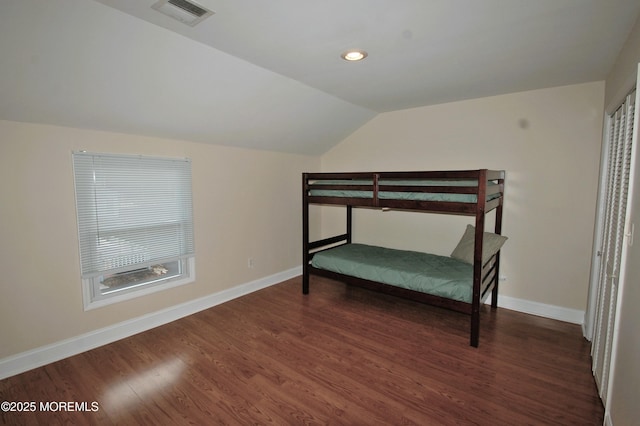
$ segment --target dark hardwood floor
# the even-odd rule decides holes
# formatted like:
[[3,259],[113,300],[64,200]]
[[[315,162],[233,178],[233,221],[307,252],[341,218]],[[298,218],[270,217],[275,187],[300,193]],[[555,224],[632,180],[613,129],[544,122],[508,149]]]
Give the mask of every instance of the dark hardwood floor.
[[[36,402],[37,412],[0,412],[0,421],[5,424],[178,424],[234,424],[463,425],[602,425],[603,411],[590,370],[589,344],[582,336],[579,326],[505,310],[483,308],[479,349],[468,346],[468,316],[352,287],[326,279],[312,277],[309,296],[302,296],[299,277],[152,330],[34,370],[0,381],[0,401]],[[55,402],[69,401],[88,411],[71,411]]]

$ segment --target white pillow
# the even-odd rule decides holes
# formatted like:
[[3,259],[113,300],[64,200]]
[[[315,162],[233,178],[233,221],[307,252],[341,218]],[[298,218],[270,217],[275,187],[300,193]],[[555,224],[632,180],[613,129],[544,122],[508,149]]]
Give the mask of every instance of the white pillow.
[[[451,257],[470,264],[474,264],[475,227],[471,225],[468,225],[461,239],[456,247],[451,254]],[[491,257],[497,253],[508,238],[494,233],[484,232],[483,237],[483,264],[487,262]]]

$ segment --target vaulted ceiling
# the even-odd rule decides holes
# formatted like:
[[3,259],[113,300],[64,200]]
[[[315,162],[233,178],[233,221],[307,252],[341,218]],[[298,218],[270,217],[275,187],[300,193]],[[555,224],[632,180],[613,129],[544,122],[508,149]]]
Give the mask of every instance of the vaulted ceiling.
[[[0,119],[51,124],[196,141],[224,145],[316,155],[327,151],[380,112],[508,93],[605,79],[639,14],[640,4],[637,0],[337,0],[312,1],[296,0],[196,0],[200,5],[216,12],[192,28],[153,9],[154,0],[4,0],[0,1]],[[339,55],[350,47],[367,50],[367,59],[356,63],[345,62]]]

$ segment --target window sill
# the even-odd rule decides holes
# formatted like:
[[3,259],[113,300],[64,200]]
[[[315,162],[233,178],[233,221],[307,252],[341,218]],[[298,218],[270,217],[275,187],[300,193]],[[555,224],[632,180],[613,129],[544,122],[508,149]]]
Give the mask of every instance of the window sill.
[[144,286],[117,294],[110,295],[106,297],[95,298],[93,291],[93,280],[89,279],[82,279],[84,311],[88,311],[121,302],[152,294],[161,291],[195,282],[195,258],[192,257],[187,260],[188,265],[187,269],[188,273],[183,276],[157,283]]

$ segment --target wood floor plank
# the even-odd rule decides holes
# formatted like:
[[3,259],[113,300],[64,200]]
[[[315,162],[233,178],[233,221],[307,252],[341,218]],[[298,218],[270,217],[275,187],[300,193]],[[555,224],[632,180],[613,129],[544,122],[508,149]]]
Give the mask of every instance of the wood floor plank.
[[310,295],[301,295],[301,281],[298,277],[171,323],[70,358],[0,381],[0,399],[10,401],[67,401],[100,405],[97,411],[0,412],[0,423],[11,425],[92,424],[204,424],[239,425],[248,424],[283,425],[291,424],[446,425],[599,425],[603,423],[603,411],[590,370],[589,344],[582,336],[579,326],[506,310],[482,308],[480,345],[477,349],[468,345],[469,318],[465,315],[353,287],[324,278],[312,277]]

